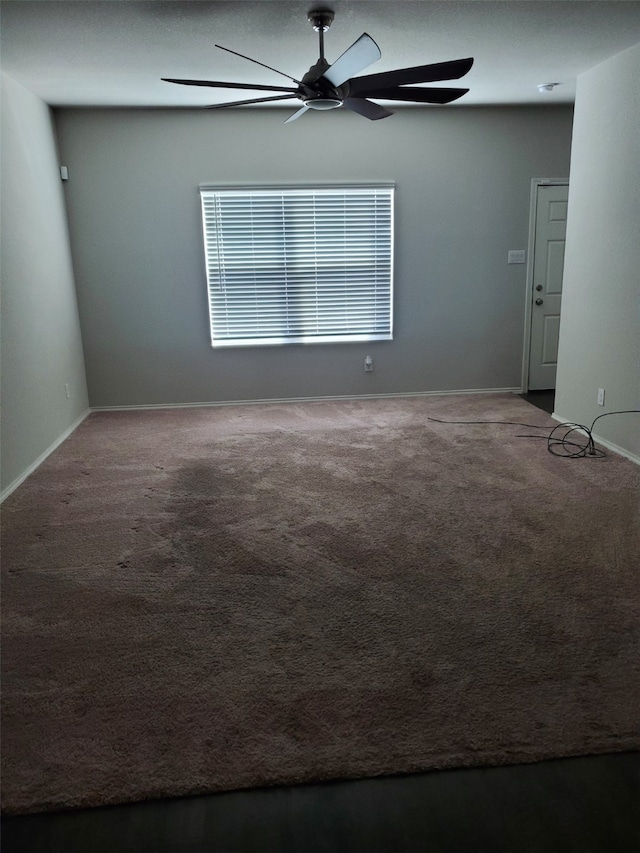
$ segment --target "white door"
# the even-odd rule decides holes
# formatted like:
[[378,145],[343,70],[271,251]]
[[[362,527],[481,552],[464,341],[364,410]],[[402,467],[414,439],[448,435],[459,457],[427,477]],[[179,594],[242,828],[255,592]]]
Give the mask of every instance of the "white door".
[[542,390],[555,388],[566,229],[568,185],[538,185],[537,190],[536,217],[533,259],[533,281],[528,388],[532,390]]

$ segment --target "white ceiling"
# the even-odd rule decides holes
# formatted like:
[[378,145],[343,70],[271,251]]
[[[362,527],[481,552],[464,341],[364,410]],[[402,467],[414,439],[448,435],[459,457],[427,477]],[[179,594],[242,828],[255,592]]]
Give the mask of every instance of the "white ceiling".
[[[382,58],[362,74],[473,56],[476,64],[464,79],[449,85],[470,87],[470,92],[457,103],[466,105],[560,103],[573,102],[577,75],[640,41],[640,2],[609,0],[492,0],[411,0],[289,0],[235,0],[231,2],[173,0],[1,0],[2,70],[53,106],[95,106],[184,107],[220,103],[254,96],[253,92],[191,88],[160,82],[162,76],[285,85],[291,85],[276,73],[213,47],[216,42],[299,78],[318,58],[318,37],[306,19],[309,9],[323,7],[335,10],[335,21],[325,37],[326,56],[331,63],[365,31],[381,46]],[[551,93],[541,97],[536,86],[547,81],[561,84]]]

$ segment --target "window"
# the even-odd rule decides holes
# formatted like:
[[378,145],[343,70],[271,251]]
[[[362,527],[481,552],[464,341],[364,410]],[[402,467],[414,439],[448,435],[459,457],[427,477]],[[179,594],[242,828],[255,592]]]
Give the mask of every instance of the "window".
[[387,185],[299,188],[201,188],[202,209],[212,343],[213,347],[383,340],[392,339],[392,288],[393,186]]

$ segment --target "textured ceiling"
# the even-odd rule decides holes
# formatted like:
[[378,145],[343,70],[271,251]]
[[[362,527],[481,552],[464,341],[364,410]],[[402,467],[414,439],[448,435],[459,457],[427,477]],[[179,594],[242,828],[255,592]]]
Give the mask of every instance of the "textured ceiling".
[[[460,83],[472,91],[457,103],[471,105],[573,102],[577,75],[640,41],[640,1],[532,0],[461,1],[341,0],[337,2],[282,2],[239,0],[233,2],[128,0],[3,0],[1,7],[2,70],[53,106],[195,106],[237,100],[237,91],[188,88],[161,82],[161,76],[287,85],[284,77],[213,47],[216,42],[298,78],[318,59],[318,37],[307,20],[307,11],[321,6],[335,10],[335,21],[325,37],[326,56],[331,62],[365,31],[370,34],[381,48],[383,58],[363,74],[471,56],[476,57],[473,69]],[[551,93],[541,97],[536,86],[547,81],[561,84]]]

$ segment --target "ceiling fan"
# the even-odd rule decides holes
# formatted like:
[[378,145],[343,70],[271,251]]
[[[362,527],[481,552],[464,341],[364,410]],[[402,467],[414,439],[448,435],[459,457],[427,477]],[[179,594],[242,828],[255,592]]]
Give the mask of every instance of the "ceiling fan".
[[166,82],[194,86],[276,92],[280,94],[214,105],[205,108],[216,109],[297,98],[304,105],[288,118],[285,123],[295,120],[309,109],[326,110],[344,107],[371,120],[377,120],[393,115],[391,111],[368,98],[434,104],[446,104],[460,98],[470,90],[463,88],[422,88],[405,85],[458,79],[465,75],[473,65],[473,57],[390,71],[358,77],[353,77],[381,57],[380,49],[373,39],[365,32],[331,66],[324,57],[324,34],[329,28],[334,18],[334,12],[324,8],[309,12],[308,19],[319,34],[319,59],[300,80],[237,52],[218,45],[216,47],[248,60],[288,78],[297,87],[168,78],[161,78]]

